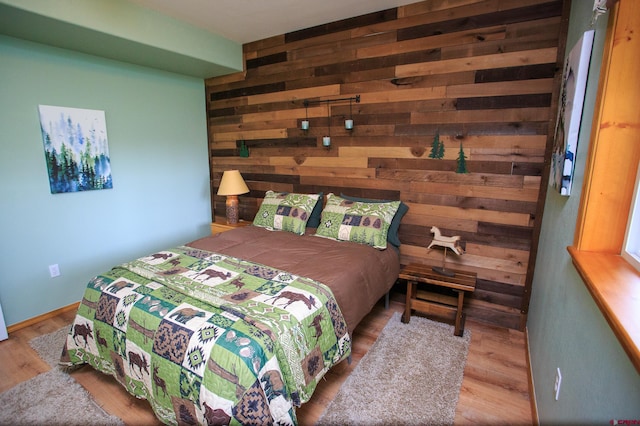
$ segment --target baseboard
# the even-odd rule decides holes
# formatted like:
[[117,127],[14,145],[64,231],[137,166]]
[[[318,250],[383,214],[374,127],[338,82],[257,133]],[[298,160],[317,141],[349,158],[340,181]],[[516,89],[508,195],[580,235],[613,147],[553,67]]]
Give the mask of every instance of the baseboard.
[[48,319],[56,316],[62,313],[69,311],[73,311],[77,310],[80,302],[76,302],[69,305],[43,314],[26,320],[12,325],[7,327],[7,330],[9,334],[24,328]]
[[531,362],[528,329],[526,326],[524,330],[525,335],[526,355],[527,366],[528,372],[528,381],[532,419],[534,425],[540,425],[539,420],[537,408],[537,400],[535,392],[535,388],[532,369]]

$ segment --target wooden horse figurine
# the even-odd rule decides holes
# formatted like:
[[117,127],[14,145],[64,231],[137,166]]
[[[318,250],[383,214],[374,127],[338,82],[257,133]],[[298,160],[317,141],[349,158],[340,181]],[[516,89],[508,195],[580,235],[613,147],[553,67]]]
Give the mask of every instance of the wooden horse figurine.
[[453,250],[455,254],[461,255],[464,251],[460,245],[460,236],[454,236],[450,237],[442,236],[438,227],[432,226],[431,231],[434,235],[434,237],[428,248],[429,249],[435,246],[439,246]]
[[432,226],[431,231],[434,235],[434,238],[427,248],[430,249],[435,246],[439,246],[444,248],[443,267],[433,267],[432,270],[440,274],[448,276],[455,276],[455,273],[446,270],[445,266],[447,249],[451,249],[455,254],[460,255],[464,254],[464,250],[460,243],[460,236],[455,236],[447,237],[442,235],[438,227]]

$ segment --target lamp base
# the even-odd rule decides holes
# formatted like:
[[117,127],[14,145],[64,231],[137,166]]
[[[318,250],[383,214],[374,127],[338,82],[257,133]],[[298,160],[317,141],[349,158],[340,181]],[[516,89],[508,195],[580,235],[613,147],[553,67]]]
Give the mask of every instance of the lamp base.
[[239,204],[237,195],[229,195],[226,199],[226,216],[227,224],[231,224],[234,225],[238,223],[239,217],[239,209],[238,204]]

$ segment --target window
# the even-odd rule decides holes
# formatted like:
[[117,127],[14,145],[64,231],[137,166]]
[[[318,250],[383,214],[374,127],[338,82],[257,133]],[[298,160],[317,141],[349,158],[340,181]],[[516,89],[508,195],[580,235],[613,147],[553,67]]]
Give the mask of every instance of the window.
[[640,166],[637,173],[634,195],[634,198],[631,205],[624,246],[621,254],[636,270],[640,271]]
[[[640,63],[637,59],[640,51],[640,38],[635,35],[640,33],[640,2],[633,0],[620,0],[610,12],[591,135],[574,241],[568,249],[577,270],[597,305],[635,367],[640,373],[640,271],[622,256],[630,209],[637,189],[638,164],[640,160],[640,108],[636,105],[640,95],[640,87],[636,77],[640,71]],[[638,232],[630,232],[631,239],[638,239]]]

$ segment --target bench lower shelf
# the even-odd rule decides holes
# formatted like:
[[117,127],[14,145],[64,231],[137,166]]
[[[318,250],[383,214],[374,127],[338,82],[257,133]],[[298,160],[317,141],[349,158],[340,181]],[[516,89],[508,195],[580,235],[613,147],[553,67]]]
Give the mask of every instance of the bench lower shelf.
[[[428,266],[417,264],[410,264],[403,268],[399,275],[400,279],[407,280],[407,290],[405,311],[402,317],[404,324],[409,322],[413,310],[426,314],[442,316],[453,318],[455,322],[454,334],[461,337],[464,331],[464,314],[463,310],[465,293],[475,291],[476,273],[460,271],[453,271],[453,276],[442,275],[431,270]],[[443,294],[429,292],[417,288],[422,284],[451,289],[457,296],[450,296]]]

